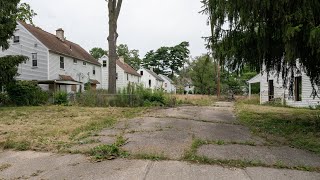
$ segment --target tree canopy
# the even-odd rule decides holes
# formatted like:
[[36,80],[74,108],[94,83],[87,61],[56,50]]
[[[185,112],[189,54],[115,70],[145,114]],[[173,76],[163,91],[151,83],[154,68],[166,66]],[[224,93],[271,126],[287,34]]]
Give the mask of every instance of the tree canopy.
[[152,50],[148,52],[145,56],[143,60],[143,67],[148,68],[153,68],[155,73],[162,74],[169,76],[172,79],[177,72],[178,74],[180,70],[188,60],[190,52],[188,48],[189,47],[189,43],[187,42],[183,42],[173,47],[161,47],[157,50],[156,51]]
[[129,47],[125,44],[119,44],[121,45],[117,46],[117,52],[118,56],[123,57],[125,62],[135,69],[138,70],[140,67],[142,59],[141,61],[139,54],[139,50],[133,49],[134,50],[129,50]]
[[292,77],[293,73],[298,71],[296,64],[297,59],[301,63],[306,73],[311,79],[311,84],[320,86],[320,18],[319,14],[320,4],[320,0],[301,0],[297,1],[283,0],[276,0],[278,1],[268,0],[255,1],[245,0],[241,1],[235,0],[202,0],[205,6],[204,13],[209,14],[209,22],[211,25],[212,35],[209,39],[210,45],[214,53],[215,57],[232,69],[241,69],[244,65],[248,65],[258,71],[262,69],[264,64],[267,72],[274,71],[283,76],[285,86],[289,83],[291,87],[293,82]]
[[19,64],[20,64],[28,59],[27,58],[23,56],[7,56],[3,57],[0,57],[0,87],[9,85],[9,84],[14,82],[15,81],[15,77],[19,75],[18,72],[17,74]]
[[92,48],[90,51],[90,54],[96,59],[100,59],[102,56],[107,55],[108,55],[108,51],[105,50],[101,48],[95,47],[96,48]]

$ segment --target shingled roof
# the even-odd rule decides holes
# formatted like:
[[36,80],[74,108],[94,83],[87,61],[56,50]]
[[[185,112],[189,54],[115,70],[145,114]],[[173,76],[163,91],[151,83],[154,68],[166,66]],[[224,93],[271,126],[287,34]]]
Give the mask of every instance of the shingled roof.
[[126,63],[119,60],[116,61],[116,62],[118,66],[124,70],[125,72],[125,73],[140,77],[141,77],[141,75],[129,65]]
[[20,24],[22,25],[34,36],[49,49],[49,51],[66,56],[73,58],[74,58],[85,61],[89,63],[90,63],[101,66],[101,64],[85,50],[79,45],[70,41],[66,40],[62,41],[57,36],[52,34],[32,25],[27,24],[23,22],[19,21]]

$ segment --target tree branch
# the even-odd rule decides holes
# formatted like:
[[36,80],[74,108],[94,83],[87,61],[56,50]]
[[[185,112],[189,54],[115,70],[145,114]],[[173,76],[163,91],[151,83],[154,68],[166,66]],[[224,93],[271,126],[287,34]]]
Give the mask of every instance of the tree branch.
[[117,5],[115,9],[116,20],[118,20],[118,18],[120,14],[122,4],[122,0],[118,0]]

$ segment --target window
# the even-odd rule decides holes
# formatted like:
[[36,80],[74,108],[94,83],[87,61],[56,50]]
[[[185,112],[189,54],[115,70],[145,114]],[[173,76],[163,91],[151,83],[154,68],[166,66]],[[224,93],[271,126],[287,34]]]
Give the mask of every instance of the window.
[[107,67],[107,61],[104,60],[103,63],[103,67]]
[[14,36],[13,39],[14,44],[15,43],[19,43],[20,41],[20,37],[18,36]]
[[60,68],[63,69],[65,68],[64,63],[64,57],[61,56],[60,59]]
[[143,76],[143,71],[140,71],[140,75]]
[[129,80],[129,74],[127,74],[127,80]]
[[85,65],[87,64],[84,60],[83,65],[83,66],[87,66]]
[[73,63],[76,64],[77,64],[77,59],[73,59]]
[[93,75],[97,74],[96,73],[95,66],[93,66]]
[[295,77],[295,92],[294,90],[295,94],[295,101],[302,101],[302,78],[301,76],[299,77]]
[[149,80],[149,86],[151,89],[151,80]]
[[37,53],[32,53],[32,67],[37,67]]
[[165,83],[165,87],[167,88],[167,83]]
[[118,80],[118,73],[116,73],[116,80]]

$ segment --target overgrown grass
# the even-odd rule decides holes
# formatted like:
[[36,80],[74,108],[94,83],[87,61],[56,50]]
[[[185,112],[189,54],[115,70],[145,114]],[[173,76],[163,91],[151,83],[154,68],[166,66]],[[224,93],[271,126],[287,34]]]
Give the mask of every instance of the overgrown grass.
[[156,161],[166,160],[170,159],[163,154],[159,154],[151,153],[152,154],[140,153],[142,154],[137,154],[131,155],[131,158],[134,159],[140,159],[149,160]]
[[93,108],[66,106],[43,106],[41,107],[20,107],[0,108],[0,148],[7,149],[46,151],[51,151],[55,152],[62,151],[77,143],[81,140],[95,134],[104,128],[111,127],[116,123],[118,119],[127,118],[131,118],[139,115],[148,108]]
[[268,142],[272,144],[289,145],[298,148],[304,149],[320,154],[320,110],[314,110],[298,108],[276,107],[260,105],[256,105],[249,103],[245,99],[236,103],[237,112],[237,116],[240,122],[247,126],[251,129],[253,133],[265,138]]
[[177,100],[178,104],[188,104],[196,106],[210,106],[214,104],[217,100],[218,99],[214,96],[202,95],[175,95],[175,96]]

